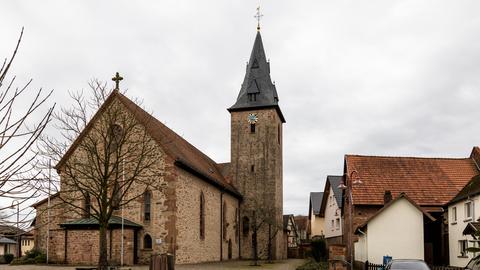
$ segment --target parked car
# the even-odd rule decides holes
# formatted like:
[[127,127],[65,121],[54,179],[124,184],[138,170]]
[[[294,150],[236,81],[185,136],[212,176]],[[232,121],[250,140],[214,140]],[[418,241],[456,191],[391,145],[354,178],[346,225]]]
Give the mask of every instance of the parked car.
[[474,270],[480,270],[480,256],[478,256],[476,257],[471,259],[467,265],[466,265],[465,269]]
[[430,270],[429,266],[422,260],[406,259],[393,259],[385,268],[385,270]]

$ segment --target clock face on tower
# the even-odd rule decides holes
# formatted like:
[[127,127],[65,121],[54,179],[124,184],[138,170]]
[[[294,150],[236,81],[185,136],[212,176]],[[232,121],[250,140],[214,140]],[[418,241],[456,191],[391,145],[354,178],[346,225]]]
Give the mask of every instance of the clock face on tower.
[[256,114],[255,113],[251,113],[248,115],[248,119],[247,119],[250,124],[255,124],[258,120],[258,118]]

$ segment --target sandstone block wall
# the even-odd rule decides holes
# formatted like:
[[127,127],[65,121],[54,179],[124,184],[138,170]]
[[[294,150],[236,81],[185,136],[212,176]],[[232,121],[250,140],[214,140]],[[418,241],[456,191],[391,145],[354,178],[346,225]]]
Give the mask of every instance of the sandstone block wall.
[[[235,240],[235,210],[238,204],[236,199],[225,193],[222,196],[220,190],[184,170],[178,169],[178,179],[176,183],[177,209],[177,242],[175,255],[177,263],[188,263],[214,261],[219,261],[221,258],[228,259],[228,240],[230,239],[232,243],[232,258],[238,258],[238,244]],[[200,194],[203,192],[205,200],[205,235],[204,239],[200,239]],[[227,208],[227,235],[224,240],[221,233],[222,227],[222,223],[221,208],[225,200]],[[223,252],[221,257],[221,245]]]
[[[269,212],[275,216],[273,230],[277,232],[273,240],[273,258],[279,259],[286,258],[282,228],[283,228],[283,184],[282,129],[282,123],[276,110],[272,108],[268,109],[231,112],[231,170],[233,183],[245,197],[242,203],[240,218],[243,222],[244,217],[248,217],[251,224],[254,220],[253,213]],[[252,229],[246,234],[242,234],[241,252],[242,258],[252,258]],[[259,250],[266,259],[266,246],[268,242],[268,228],[261,228],[258,236]],[[255,113],[258,118],[253,134],[247,119],[250,113]]]

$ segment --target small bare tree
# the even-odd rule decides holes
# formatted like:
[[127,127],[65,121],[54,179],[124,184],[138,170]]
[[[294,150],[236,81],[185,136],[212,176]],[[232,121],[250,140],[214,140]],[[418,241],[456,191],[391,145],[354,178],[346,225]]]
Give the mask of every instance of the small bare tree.
[[[153,171],[153,166],[158,159],[159,152],[156,147],[156,143],[147,131],[148,119],[140,119],[134,115],[139,112],[131,109],[141,110],[135,105],[127,108],[124,97],[117,90],[108,90],[107,85],[95,79],[89,83],[92,98],[87,98],[82,91],[70,94],[74,105],[64,108],[53,116],[57,127],[61,132],[61,139],[56,139],[52,137],[43,137],[41,147],[43,153],[58,162],[56,167],[61,177],[60,192],[59,197],[66,207],[79,215],[94,218],[99,224],[99,253],[98,269],[107,269],[108,264],[107,255],[107,239],[106,234],[109,221],[116,210],[127,205],[134,200],[143,195],[146,190],[158,181],[158,172]],[[92,112],[98,112],[92,117]]]
[[[39,180],[40,174],[36,167],[36,163],[37,153],[33,151],[35,143],[50,121],[54,105],[49,107],[45,104],[53,91],[44,94],[42,89],[33,91],[29,90],[32,79],[21,87],[15,86],[16,80],[16,76],[9,78],[8,75],[17,54],[23,35],[23,27],[21,32],[14,51],[9,60],[5,59],[3,63],[0,67],[0,198],[10,198],[14,203],[4,206],[0,206],[0,211],[10,208],[14,208],[22,210],[19,206],[26,200],[42,195]],[[9,221],[11,216],[10,214],[5,214],[0,217],[0,223],[6,224],[13,223]],[[16,225],[20,227],[19,220]],[[46,111],[42,109],[47,106]]]
[[[277,218],[278,209],[273,208],[264,203],[259,203],[258,200],[254,200],[255,210],[252,210],[252,220],[251,224],[252,234],[252,245],[253,261],[253,265],[258,266],[259,264],[259,259],[262,254],[266,253],[268,262],[273,262],[273,241],[280,230],[280,233],[283,228],[283,225]],[[262,250],[259,249],[258,240],[258,233],[262,230],[267,230],[267,246]]]

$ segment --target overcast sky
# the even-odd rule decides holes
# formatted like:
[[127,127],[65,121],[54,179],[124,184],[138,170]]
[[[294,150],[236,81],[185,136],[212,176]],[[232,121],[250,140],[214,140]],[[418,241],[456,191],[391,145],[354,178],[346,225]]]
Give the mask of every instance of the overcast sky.
[[0,8],[0,57],[10,57],[22,26],[25,30],[23,42],[11,74],[15,74],[21,83],[33,78],[33,88],[55,89],[52,101],[64,105],[69,103],[68,90],[87,89],[87,82],[94,77],[108,82],[117,70],[125,78],[121,85],[130,97],[142,99],[145,108],[217,162],[227,162],[230,158],[230,117],[226,109],[234,103],[241,85],[256,32],[255,9],[260,2],[264,14],[261,31],[267,56],[271,61],[271,74],[278,90],[281,108],[287,121],[284,127],[284,213],[307,214],[309,191],[323,191],[326,175],[342,173],[345,153],[375,155],[452,157],[467,157],[474,145],[480,144],[480,56],[480,1],[384,1],[245,1],[194,1],[33,1],[3,1]]

